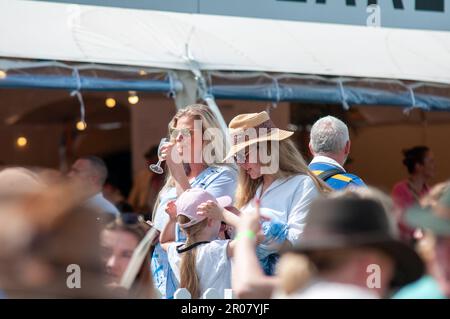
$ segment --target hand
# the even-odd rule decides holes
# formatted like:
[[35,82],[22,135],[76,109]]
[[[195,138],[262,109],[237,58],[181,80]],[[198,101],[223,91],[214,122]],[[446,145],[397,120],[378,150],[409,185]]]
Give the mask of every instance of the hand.
[[232,206],[227,206],[225,209],[230,212],[237,216],[240,216],[241,214],[240,209],[239,211],[236,207]]
[[182,160],[180,155],[179,155],[177,150],[173,147],[175,147],[175,143],[173,142],[169,142],[162,146],[160,151],[162,160],[166,160],[167,164],[172,166],[176,164],[182,164]]
[[207,202],[203,203],[198,206],[198,215],[207,217],[213,219],[222,221],[223,219],[223,208],[218,206],[214,201],[208,200]]
[[177,194],[179,195],[184,191],[190,188],[189,178],[187,178],[181,155],[178,152],[174,147],[176,143],[170,142],[165,145],[161,148],[161,152],[162,156],[166,161],[167,166],[172,176],[176,183]]
[[256,200],[255,206],[255,210],[252,212],[245,213],[240,216],[240,222],[238,228],[238,232],[246,231],[250,230],[256,234],[258,234],[261,228],[260,223],[261,218],[260,211],[260,205],[259,200]]
[[176,220],[177,214],[177,210],[175,202],[175,200],[172,200],[168,202],[166,206],[165,211],[169,216],[170,220]]
[[415,230],[413,236],[414,239],[419,240],[423,239],[424,235],[423,230],[419,228],[418,228],[416,229]]
[[256,234],[256,242],[257,244],[261,244],[266,238],[262,231],[260,229]]

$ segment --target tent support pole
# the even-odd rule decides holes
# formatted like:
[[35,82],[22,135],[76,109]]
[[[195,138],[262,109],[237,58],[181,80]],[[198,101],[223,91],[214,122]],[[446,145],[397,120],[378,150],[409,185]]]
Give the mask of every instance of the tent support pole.
[[197,93],[198,89],[197,86],[197,82],[194,75],[191,71],[174,71],[177,77],[177,80],[183,84],[183,90],[176,93],[175,102],[177,110],[183,108],[188,105],[197,103]]

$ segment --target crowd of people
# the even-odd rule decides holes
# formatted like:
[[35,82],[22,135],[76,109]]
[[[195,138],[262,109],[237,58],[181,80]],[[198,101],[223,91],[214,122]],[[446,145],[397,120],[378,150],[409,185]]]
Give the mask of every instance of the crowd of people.
[[[430,148],[419,146],[403,151],[408,178],[394,186],[391,196],[367,185],[361,178],[343,168],[352,148],[347,124],[331,115],[321,118],[311,127],[309,148],[313,158],[308,165],[292,139],[292,132],[277,128],[267,112],[241,114],[230,120],[227,133],[208,106],[196,104],[179,110],[168,124],[168,142],[152,149],[145,155],[149,163],[164,160],[165,178],[148,170],[139,173],[128,201],[107,180],[108,171],[104,162],[96,156],[77,158],[67,175],[56,171],[8,167],[0,171],[0,294],[3,298],[38,297],[85,298],[153,298],[172,299],[179,288],[185,288],[193,298],[200,298],[211,287],[223,297],[225,289],[232,289],[235,298],[450,298],[450,181],[430,186],[434,171],[434,159]],[[131,285],[124,284],[131,277]]]

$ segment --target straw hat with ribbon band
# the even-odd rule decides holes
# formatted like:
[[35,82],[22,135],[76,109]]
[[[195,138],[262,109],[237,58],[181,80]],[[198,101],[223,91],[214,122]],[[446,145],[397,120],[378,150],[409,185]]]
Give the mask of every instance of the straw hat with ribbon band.
[[409,209],[406,215],[406,222],[412,226],[420,228],[424,228],[430,230],[434,234],[440,236],[450,236],[450,189],[447,189],[437,202],[437,204],[432,207],[423,208],[418,206],[413,208]]
[[[277,128],[271,120],[267,112],[264,111],[259,113],[251,113],[239,115],[232,119],[229,125],[229,130],[231,137],[231,148],[224,160],[225,161],[240,151],[255,143],[267,141],[280,141],[288,138],[293,135],[293,132],[288,131]],[[256,135],[251,133],[255,131],[256,129]]]

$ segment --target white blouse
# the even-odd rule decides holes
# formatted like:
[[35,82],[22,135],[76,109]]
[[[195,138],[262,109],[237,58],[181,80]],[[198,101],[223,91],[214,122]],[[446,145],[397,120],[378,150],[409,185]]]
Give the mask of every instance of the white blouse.
[[[214,288],[223,298],[224,290],[227,289],[231,289],[231,280],[232,264],[230,259],[227,254],[227,248],[230,240],[214,240],[214,241],[196,247],[196,271],[199,277],[200,289],[200,296],[209,288]],[[176,248],[180,243],[174,243],[169,246],[167,254],[170,265],[174,273],[179,285],[181,279],[180,274],[181,261],[182,255],[177,252]]]
[[[268,217],[288,224],[288,234],[287,239],[294,245],[298,242],[303,231],[307,214],[308,214],[310,205],[313,200],[321,195],[310,176],[302,174],[275,180],[261,196],[260,196],[262,185],[258,187],[255,198],[260,197],[260,210],[262,216]],[[254,199],[253,199],[240,210],[244,213],[255,210]]]

